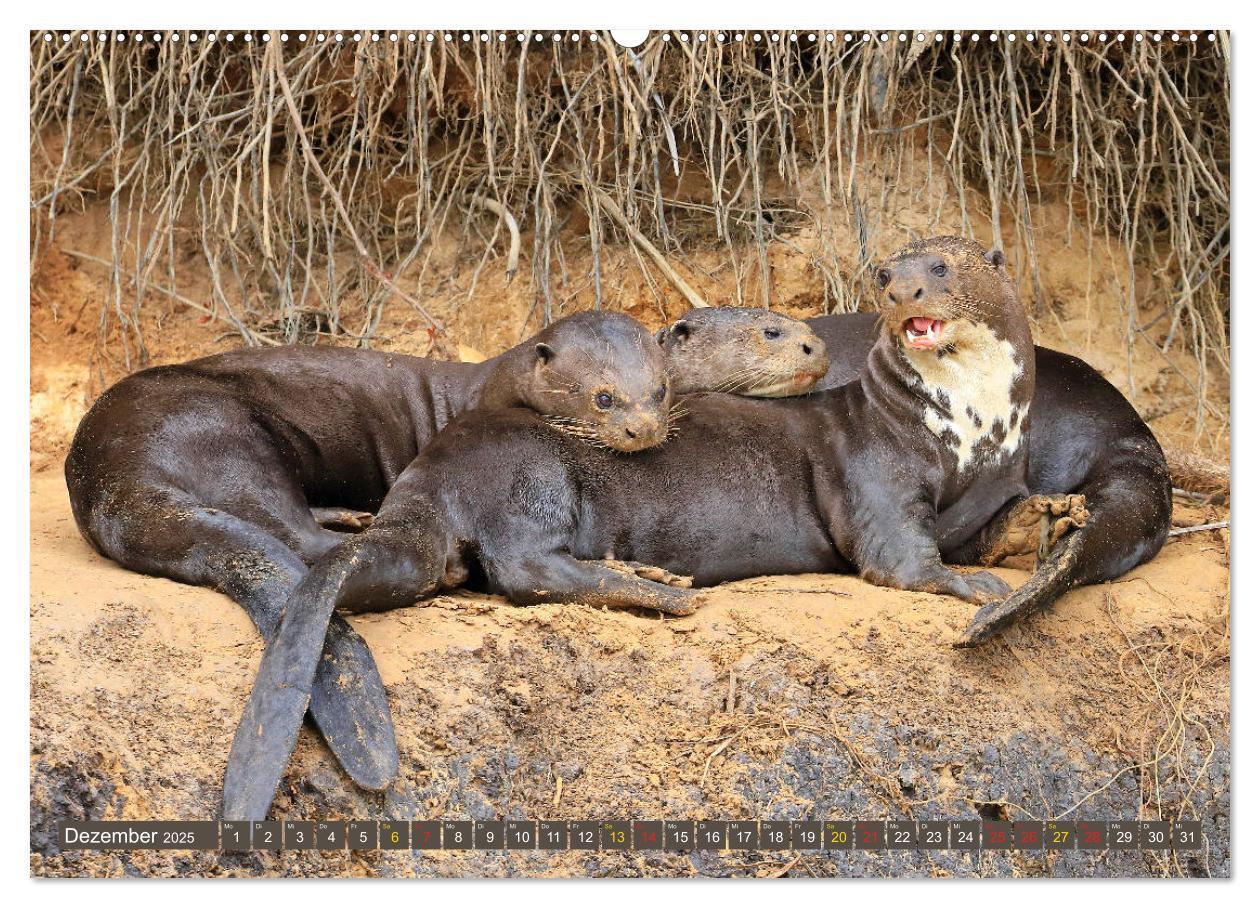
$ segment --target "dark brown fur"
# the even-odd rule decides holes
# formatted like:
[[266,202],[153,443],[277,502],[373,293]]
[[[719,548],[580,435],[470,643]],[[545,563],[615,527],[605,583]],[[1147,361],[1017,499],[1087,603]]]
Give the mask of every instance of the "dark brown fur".
[[[961,573],[942,564],[936,536],[982,526],[1011,499],[1025,494],[1026,444],[988,450],[961,468],[952,440],[923,428],[924,411],[942,404],[926,396],[911,356],[891,330],[879,339],[859,380],[829,392],[771,402],[713,394],[692,395],[671,443],[630,456],[600,450],[556,432],[534,413],[520,408],[471,412],[453,422],[398,479],[373,526],[321,558],[290,595],[282,628],[266,654],[228,761],[232,817],[264,817],[296,736],[325,624],[335,608],[363,610],[395,607],[439,590],[453,558],[465,561],[489,589],[520,603],[561,601],[686,613],[704,594],[608,567],[605,558],[648,564],[694,578],[699,586],[760,574],[855,570],[874,583],[986,602],[1007,594],[1010,588],[989,573]],[[974,312],[1028,363],[1032,352],[1023,313],[1015,304]],[[934,263],[931,245],[914,256],[895,259],[888,266],[913,295],[917,271]],[[924,305],[934,305],[971,284],[936,282]],[[1031,394],[1024,375],[1014,376],[1010,393]],[[1000,260],[985,263],[1000,275]]]
[[[1170,476],[1160,444],[1124,395],[1084,361],[1065,353],[1037,346],[1034,350],[1037,380],[1030,408],[1029,457],[1029,487],[1033,493],[1053,495],[1082,494],[1091,516],[1084,527],[1068,535],[1052,549],[1050,558],[1038,567],[1035,583],[1026,583],[1000,606],[983,608],[959,641],[965,646],[984,642],[1013,621],[1051,605],[1061,594],[1077,586],[1111,580],[1154,557],[1167,538],[1172,509]],[[878,315],[871,313],[819,317],[808,322],[828,344],[830,368],[819,389],[836,388],[854,379],[860,372],[880,332]],[[1003,513],[976,535],[943,548],[949,561],[971,563],[992,544],[992,537],[1001,529]]]
[[754,397],[786,397],[808,392],[827,372],[828,362],[825,344],[802,322],[767,310],[737,307],[695,308],[656,335],[667,356],[671,382],[676,395],[704,391],[721,391]]
[[[484,364],[468,365],[344,348],[291,348],[238,351],[133,374],[105,392],[82,421],[65,466],[76,523],[93,548],[128,568],[218,589],[242,604],[267,640],[275,633],[283,603],[309,563],[346,538],[315,521],[356,530],[368,521],[404,468],[443,426],[470,407],[528,407],[544,415],[554,431],[607,450],[632,451],[659,444],[666,436],[673,395],[665,379],[665,353],[635,321],[615,313],[582,313],[560,321],[536,338]],[[343,765],[360,786],[379,789],[393,776],[397,758],[383,687],[367,647],[344,620],[333,618],[310,710]],[[739,383],[750,394],[808,359],[815,381],[826,365],[821,343],[799,323],[757,310],[726,310],[726,321],[748,326],[775,323],[801,342],[818,344],[814,354],[786,343],[764,346],[750,356],[739,332],[711,333],[704,345],[675,351],[674,362],[687,365],[689,379],[733,388],[732,373],[754,365],[762,380]],[[452,558],[450,580],[460,577],[460,561]],[[336,684],[337,678],[351,678],[352,689]]]
[[[74,519],[93,548],[128,568],[221,590],[243,606],[268,641],[279,626],[282,605],[310,562],[346,538],[316,524],[310,508],[334,505],[375,510],[399,474],[428,440],[454,416],[476,404],[533,407],[566,434],[614,450],[637,450],[665,440],[672,403],[663,353],[637,322],[620,314],[582,313],[556,323],[535,338],[482,365],[464,366],[395,355],[331,348],[240,351],[136,373],[109,389],[81,421],[65,465]],[[364,788],[382,788],[396,772],[397,750],[383,686],[367,646],[345,621],[333,618],[310,705],[312,716],[349,774]]]

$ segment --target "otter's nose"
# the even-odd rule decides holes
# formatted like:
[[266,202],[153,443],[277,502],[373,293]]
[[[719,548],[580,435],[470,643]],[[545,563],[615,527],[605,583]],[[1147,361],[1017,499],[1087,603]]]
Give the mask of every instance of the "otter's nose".
[[916,288],[911,295],[908,291],[899,293],[895,290],[890,288],[888,295],[891,301],[895,303],[901,303],[907,296],[916,301],[921,300],[924,294],[924,288],[920,286]]
[[668,420],[662,418],[662,414],[638,413],[621,423],[621,431],[615,437],[620,438],[620,442],[610,442],[615,447],[629,451],[634,451],[653,446],[662,440],[668,428]]

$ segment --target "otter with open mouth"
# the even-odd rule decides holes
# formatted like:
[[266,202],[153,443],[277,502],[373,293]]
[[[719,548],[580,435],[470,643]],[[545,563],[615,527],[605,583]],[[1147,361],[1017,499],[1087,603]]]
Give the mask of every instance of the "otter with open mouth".
[[880,296],[879,324],[895,344],[875,344],[865,368],[880,385],[905,388],[913,399],[907,421],[915,415],[953,457],[953,482],[975,487],[938,516],[937,533],[941,550],[948,551],[975,534],[992,513],[992,500],[1000,504],[1027,493],[1029,407],[1033,396],[1035,363],[1031,331],[1013,285],[1003,270],[1004,256],[998,249],[986,252],[968,239],[941,237],[910,244],[876,269],[875,283]]
[[[1036,385],[1030,407],[1028,482],[1036,500],[1049,496],[1069,506],[1082,496],[1089,512],[1085,524],[1052,547],[1032,578],[1005,601],[981,608],[957,643],[976,646],[1016,620],[1046,608],[1073,587],[1112,580],[1156,556],[1167,538],[1172,510],[1172,486],[1190,487],[1199,478],[1182,452],[1167,458],[1157,438],[1122,392],[1083,360],[1065,352],[1039,346],[1034,348]],[[816,317],[806,323],[827,342],[831,366],[818,390],[842,386],[859,375],[882,332],[879,313],[863,312]],[[992,563],[994,538],[1012,520],[1019,505],[1012,504],[975,536],[943,554],[954,563]],[[920,340],[928,325],[902,324],[908,342]],[[939,326],[931,334],[942,336]]]

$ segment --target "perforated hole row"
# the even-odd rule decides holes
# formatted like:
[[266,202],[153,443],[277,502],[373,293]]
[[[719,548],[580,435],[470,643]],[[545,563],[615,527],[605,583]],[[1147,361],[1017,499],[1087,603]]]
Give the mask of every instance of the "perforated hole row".
[[[659,32],[659,41],[738,43],[791,43],[896,41],[904,43],[953,41],[960,44],[1005,41],[1083,43],[1188,41],[1197,42],[1202,36],[1197,32],[986,32],[982,31],[952,32],[876,31],[854,32],[701,32]],[[515,42],[597,42],[605,32],[571,31],[515,32],[491,31],[397,31],[329,32],[281,32],[281,42],[401,42],[434,41],[468,43]],[[57,32],[47,31],[42,34],[45,42],[96,41],[175,43],[182,41],[270,42],[270,33],[236,32],[119,32],[91,31]],[[1208,32],[1202,35],[1208,41],[1216,41],[1216,33]]]

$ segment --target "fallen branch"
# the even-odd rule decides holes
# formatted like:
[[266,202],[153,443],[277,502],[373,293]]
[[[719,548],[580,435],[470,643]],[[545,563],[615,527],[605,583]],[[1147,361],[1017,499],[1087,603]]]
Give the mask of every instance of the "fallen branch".
[[607,194],[597,187],[592,187],[592,192],[602,208],[623,228],[640,249],[650,257],[666,278],[688,301],[695,308],[709,308],[710,306],[670,265],[663,254],[652,245],[645,235],[635,228]]
[[1171,529],[1168,534],[1169,538],[1181,535],[1197,532],[1225,529],[1229,528],[1229,520],[1225,520],[1187,527],[1182,527]]
[[797,864],[801,862],[802,856],[798,853],[792,860],[782,866],[777,870],[769,875],[770,878],[781,878],[789,873]]

